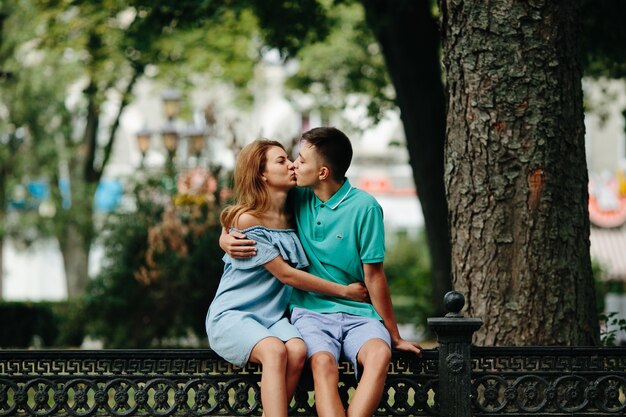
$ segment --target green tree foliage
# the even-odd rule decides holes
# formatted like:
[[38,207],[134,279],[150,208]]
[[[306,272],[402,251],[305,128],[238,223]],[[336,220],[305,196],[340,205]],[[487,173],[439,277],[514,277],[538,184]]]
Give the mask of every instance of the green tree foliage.
[[388,252],[385,262],[385,269],[394,303],[394,308],[398,321],[402,323],[411,323],[426,329],[426,318],[432,317],[434,310],[430,282],[431,268],[427,242],[422,229],[416,237],[405,234],[399,234],[389,243]]
[[626,53],[626,27],[623,22],[626,15],[626,3],[614,0],[581,0],[581,24],[582,28],[581,39],[581,46],[585,76],[596,77],[622,78],[626,77],[626,61],[624,57]]
[[[98,231],[94,218],[93,198],[96,188],[105,171],[118,133],[121,116],[131,99],[135,85],[141,77],[150,77],[165,84],[185,89],[197,88],[209,79],[227,80],[242,88],[252,76],[252,69],[258,56],[255,37],[256,20],[250,12],[217,8],[207,2],[181,1],[174,6],[168,1],[53,1],[24,0],[0,3],[3,20],[0,52],[3,73],[13,74],[2,82],[0,125],[27,131],[28,167],[20,174],[14,170],[2,178],[11,177],[12,183],[23,183],[42,178],[50,186],[54,206],[52,218],[45,222],[58,238],[63,255],[70,297],[81,296],[87,281],[89,250]],[[63,199],[59,183],[69,184],[69,195]],[[27,220],[21,215],[20,225]],[[0,203],[6,207],[6,197]]]
[[339,111],[347,107],[347,97],[358,95],[367,107],[370,118],[364,125],[377,121],[384,116],[385,111],[395,107],[395,93],[389,78],[380,47],[366,23],[363,9],[359,4],[341,4],[326,10],[326,21],[332,24],[323,42],[315,42],[303,45],[294,56],[298,63],[298,69],[289,80],[289,86],[296,91],[307,91],[316,98],[316,106],[329,113]]
[[137,185],[134,194],[137,204],[137,211],[116,214],[110,217],[104,242],[105,264],[101,273],[89,285],[86,298],[85,314],[89,319],[86,326],[89,333],[110,348],[140,348],[177,346],[190,337],[195,345],[206,346],[204,321],[208,307],[215,293],[223,267],[222,252],[218,245],[221,228],[217,220],[218,207],[212,198],[204,200],[188,195],[173,196],[168,190],[171,186],[166,178],[150,179]]
[[[0,255],[4,237],[9,236],[29,245],[37,235],[37,230],[47,235],[53,234],[53,230],[49,222],[41,221],[36,205],[26,199],[27,194],[25,184],[30,181],[37,180],[57,161],[53,154],[56,133],[63,130],[67,113],[57,99],[60,93],[65,94],[67,75],[52,68],[59,54],[41,55],[30,48],[35,46],[31,41],[35,35],[38,19],[33,10],[21,7],[22,3],[1,1],[0,6],[0,198]],[[18,207],[32,209],[20,211],[20,217],[8,204],[9,200],[15,202]],[[3,269],[0,258],[0,278]],[[27,128],[31,124],[38,125],[32,129]],[[21,25],[28,20],[31,25]]]

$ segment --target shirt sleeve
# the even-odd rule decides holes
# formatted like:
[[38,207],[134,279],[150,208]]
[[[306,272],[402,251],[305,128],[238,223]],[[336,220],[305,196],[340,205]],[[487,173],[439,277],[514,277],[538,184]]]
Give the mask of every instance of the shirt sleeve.
[[360,257],[362,263],[378,263],[384,261],[385,251],[384,225],[382,207],[378,205],[369,208],[366,212],[361,224],[359,240],[360,248]]

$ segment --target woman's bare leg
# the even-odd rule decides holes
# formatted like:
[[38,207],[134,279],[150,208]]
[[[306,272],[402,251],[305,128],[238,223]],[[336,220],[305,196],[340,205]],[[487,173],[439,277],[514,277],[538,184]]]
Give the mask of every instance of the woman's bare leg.
[[296,338],[288,340],[285,344],[287,351],[286,389],[288,402],[290,402],[295,392],[306,360],[306,353],[307,355],[306,345],[302,339]]
[[261,341],[254,347],[250,356],[250,361],[261,364],[262,365],[261,388],[261,398],[263,410],[264,417],[287,417],[288,407],[288,400],[286,384],[287,360],[287,350],[284,342],[274,337],[268,337]]

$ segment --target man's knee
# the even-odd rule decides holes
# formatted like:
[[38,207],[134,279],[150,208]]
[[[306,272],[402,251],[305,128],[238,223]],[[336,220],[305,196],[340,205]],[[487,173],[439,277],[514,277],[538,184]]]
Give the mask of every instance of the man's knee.
[[391,350],[388,344],[383,339],[371,339],[363,345],[358,355],[358,362],[363,366],[375,366],[377,365],[386,369],[391,359]]

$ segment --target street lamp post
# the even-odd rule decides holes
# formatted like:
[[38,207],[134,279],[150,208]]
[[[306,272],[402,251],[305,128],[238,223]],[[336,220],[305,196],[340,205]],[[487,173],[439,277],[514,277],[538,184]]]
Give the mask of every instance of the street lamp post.
[[195,165],[198,166],[200,162],[200,158],[206,146],[206,138],[205,129],[195,126],[188,129],[187,134],[189,149],[189,154],[195,158]]
[[176,151],[178,147],[179,140],[179,136],[178,131],[174,125],[170,122],[162,129],[161,133],[162,139],[168,155],[167,160],[167,169],[169,174],[174,174],[174,159],[176,155]]
[[[163,111],[166,121],[160,132],[163,145],[167,153],[166,172],[172,177],[175,173],[176,163],[174,161],[182,155],[176,155],[181,142],[181,138],[186,138],[186,142],[188,155],[182,156],[183,158],[187,158],[186,165],[192,165],[191,159],[193,158],[193,165],[197,167],[200,163],[201,157],[206,147],[206,141],[207,137],[205,128],[194,124],[183,131],[180,127],[177,118],[180,112],[181,102],[181,95],[179,91],[174,89],[165,89],[161,95]],[[151,138],[152,132],[145,128],[136,133],[137,144],[142,156],[140,167],[144,168],[144,161],[151,144]],[[209,122],[212,126],[215,122],[211,109],[211,119]]]

